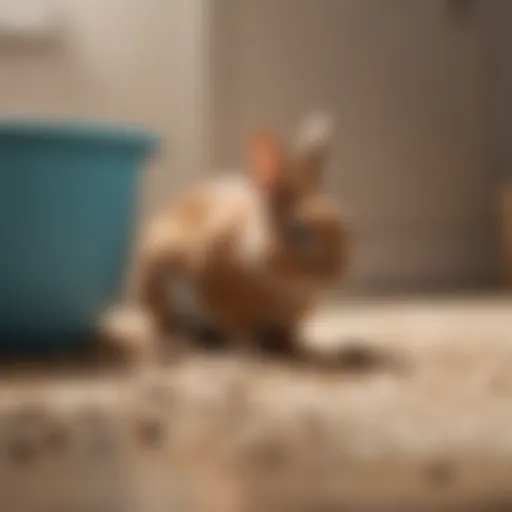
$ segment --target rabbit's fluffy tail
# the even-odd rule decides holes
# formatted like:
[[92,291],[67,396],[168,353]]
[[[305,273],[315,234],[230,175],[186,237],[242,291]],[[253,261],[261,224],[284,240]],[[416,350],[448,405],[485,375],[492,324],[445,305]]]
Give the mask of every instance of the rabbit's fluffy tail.
[[299,128],[296,141],[297,149],[301,152],[319,151],[327,148],[330,143],[333,133],[333,122],[329,114],[319,111],[311,114],[303,121]]
[[151,316],[141,308],[125,305],[113,308],[105,313],[100,323],[99,332],[101,343],[110,348],[135,364],[145,364],[152,360],[156,357],[156,346],[159,337],[154,323]]

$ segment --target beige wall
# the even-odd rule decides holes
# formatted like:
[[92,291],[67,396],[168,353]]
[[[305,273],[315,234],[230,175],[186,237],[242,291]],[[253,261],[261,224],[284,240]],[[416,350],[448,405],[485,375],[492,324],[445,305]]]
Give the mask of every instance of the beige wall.
[[203,90],[205,86],[203,54],[203,41],[205,17],[204,0],[62,0],[66,31],[58,42],[41,46],[19,43],[0,42],[0,111],[57,116],[78,116],[139,123],[155,130],[166,138],[167,145],[164,157],[151,172],[145,203],[149,208],[161,203],[168,190],[179,187],[203,166],[205,157],[203,114]]
[[489,95],[490,117],[490,130],[493,159],[493,170],[499,174],[507,175],[512,183],[512,146],[511,142],[512,132],[512,3],[508,0],[490,0],[489,35],[489,74],[490,82]]
[[266,122],[288,132],[306,108],[330,108],[339,126],[329,184],[350,208],[358,239],[358,256],[352,284],[360,288],[400,287],[479,286],[493,282],[496,270],[495,258],[492,178],[486,162],[486,113],[485,26],[481,3],[467,2],[468,10],[450,11],[448,0],[217,0],[213,19],[217,28],[214,47],[215,65],[215,160],[219,165],[239,159],[236,143],[251,126]]
[[503,274],[503,281],[512,287],[512,141],[512,3],[508,0],[489,0],[488,5],[489,63],[488,67],[489,81],[489,115],[490,169],[499,180],[502,200],[501,217],[501,258]]

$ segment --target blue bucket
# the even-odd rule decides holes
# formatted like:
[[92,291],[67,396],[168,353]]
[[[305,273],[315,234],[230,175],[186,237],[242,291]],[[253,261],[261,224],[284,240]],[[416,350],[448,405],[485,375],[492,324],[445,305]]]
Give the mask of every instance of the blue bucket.
[[64,347],[72,348],[88,339],[93,332],[103,311],[119,299],[130,249],[140,170],[146,160],[156,149],[158,142],[154,136],[134,129],[75,123],[36,122],[0,120],[0,351],[24,350],[39,351]]

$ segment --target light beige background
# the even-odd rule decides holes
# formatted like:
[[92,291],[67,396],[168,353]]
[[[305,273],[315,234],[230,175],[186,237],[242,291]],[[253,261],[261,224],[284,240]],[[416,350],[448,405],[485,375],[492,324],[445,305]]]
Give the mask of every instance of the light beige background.
[[239,163],[242,135],[255,124],[267,122],[287,132],[307,108],[326,107],[334,113],[339,128],[329,178],[331,189],[346,203],[358,236],[358,256],[350,286],[357,289],[457,286],[465,287],[488,286],[497,276],[494,166],[491,154],[505,121],[498,125],[489,94],[498,75],[490,57],[505,58],[495,49],[504,43],[492,36],[495,30],[507,31],[498,21],[507,0],[467,1],[468,9],[455,12],[446,0],[62,0],[67,22],[62,41],[41,48],[0,43],[0,109],[31,114],[75,115],[141,123],[162,133],[168,143],[164,157],[149,172],[142,204],[144,213],[154,210],[168,194],[178,191],[211,163],[220,166]]
[[173,188],[181,186],[204,166],[206,146],[204,142],[204,88],[206,84],[204,60],[205,20],[203,14],[204,0],[60,0],[64,29],[59,41],[42,45],[21,41],[0,43],[0,111],[55,116],[83,116],[95,119],[140,123],[163,135],[167,144],[163,158],[151,171],[143,203],[144,211],[155,208]]

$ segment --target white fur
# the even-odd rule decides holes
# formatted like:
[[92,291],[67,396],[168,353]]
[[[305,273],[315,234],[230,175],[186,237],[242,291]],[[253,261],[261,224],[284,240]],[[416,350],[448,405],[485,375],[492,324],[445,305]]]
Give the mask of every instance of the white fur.
[[105,313],[101,320],[99,327],[99,331],[104,337],[105,341],[111,345],[116,346],[142,363],[153,356],[154,346],[158,339],[156,328],[150,315],[145,311],[136,307],[121,306],[113,308]]
[[324,150],[329,144],[331,140],[333,131],[333,124],[330,118],[327,114],[321,112],[317,112],[308,117],[300,127],[297,140],[297,147],[300,152],[306,152]]
[[209,232],[214,233],[216,229],[221,230],[228,226],[236,210],[244,210],[248,212],[237,241],[236,252],[236,258],[245,268],[260,271],[265,269],[266,259],[269,243],[269,221],[264,198],[259,193],[247,177],[240,175],[232,175],[216,181],[213,187],[211,196],[213,208],[208,224]]

